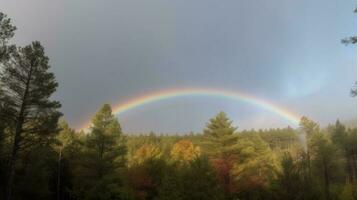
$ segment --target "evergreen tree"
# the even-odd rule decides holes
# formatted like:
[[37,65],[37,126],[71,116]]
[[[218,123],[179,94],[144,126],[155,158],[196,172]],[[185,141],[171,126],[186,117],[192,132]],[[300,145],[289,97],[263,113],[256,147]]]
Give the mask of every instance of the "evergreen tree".
[[212,167],[208,158],[203,157],[199,157],[191,161],[186,165],[174,166],[171,170],[166,173],[163,179],[162,183],[159,188],[158,200],[194,200],[198,199],[213,200],[217,200],[224,199],[223,192],[222,188],[219,186],[217,177],[215,171]]
[[[81,197],[85,199],[108,199],[115,198],[111,195],[117,195],[117,191],[112,190],[114,186],[120,189],[120,170],[125,164],[125,160],[126,148],[124,144],[124,140],[119,122],[112,113],[111,107],[106,103],[95,115],[92,121],[91,131],[87,136],[85,143],[84,157],[85,159],[83,164],[82,162],[82,173],[78,178],[76,183]],[[100,193],[103,191],[107,191],[109,193]],[[84,179],[86,183],[82,183]],[[112,194],[108,191],[114,192]]]
[[214,170],[211,166],[208,158],[203,157],[199,157],[191,162],[189,166],[183,169],[183,191],[184,191],[183,195],[185,200],[194,200],[198,199],[215,200],[224,199],[224,193],[218,183],[217,177]]
[[318,124],[310,119],[304,116],[300,119],[300,128],[307,136],[309,138],[315,133],[316,133],[320,132],[320,128]]
[[334,126],[330,126],[329,129],[330,129],[331,139],[334,145],[343,153],[346,166],[345,169],[346,167],[347,176],[346,174],[347,180],[349,183],[353,182],[355,178],[354,176],[353,167],[353,152],[352,154],[350,150],[349,139],[350,139],[347,131],[344,125],[338,120],[337,120]]
[[357,178],[357,141],[357,129],[351,129],[349,130],[348,131],[348,136],[346,144],[346,146],[345,146],[348,152],[348,156],[350,157],[351,170],[354,178],[354,182]]
[[57,159],[57,155],[53,148],[48,144],[33,144],[30,151],[23,151],[19,156],[17,164],[17,175],[14,184],[14,192],[13,199],[55,199],[56,195],[56,189],[55,185],[56,183]]
[[57,159],[56,182],[56,194],[57,200],[64,199],[70,199],[71,191],[73,191],[73,187],[72,182],[78,165],[78,161],[80,156],[81,148],[79,141],[78,135],[75,130],[71,129],[66,121],[62,120],[59,123],[60,132],[57,136],[58,142],[54,146],[55,151],[56,149],[57,155]]
[[213,118],[209,122],[204,130],[205,141],[203,143],[204,149],[207,154],[212,157],[219,158],[225,158],[233,156],[237,153],[237,135],[235,132],[237,128],[232,126],[232,121],[230,121],[224,112],[220,112]]
[[285,199],[294,200],[314,200],[319,199],[321,195],[316,191],[316,184],[312,184],[311,179],[308,183],[305,179],[306,175],[305,174],[304,162],[306,162],[306,160],[299,157],[295,158],[288,152],[285,152],[281,158],[281,168],[277,174],[277,178],[274,180],[271,188],[273,192],[272,196],[278,200],[287,200]]
[[[11,19],[7,17],[4,13],[0,12],[0,74],[3,73],[4,64],[8,61],[10,52],[14,50],[15,46],[13,45],[9,45],[9,41],[14,35],[14,33],[16,29],[16,27],[11,24]],[[4,145],[4,141],[8,136],[5,135],[5,128],[12,125],[9,122],[8,116],[11,112],[11,110],[6,108],[8,108],[8,107],[6,99],[7,98],[4,94],[3,87],[1,81],[0,82],[0,150],[3,150]],[[0,165],[1,170],[0,171],[0,176],[3,177],[4,175],[5,168],[4,163],[5,165],[4,160],[6,160],[6,158],[0,156],[0,160],[3,161]],[[0,183],[0,187],[2,186],[1,185],[5,183]]]
[[240,192],[244,192],[250,195],[249,191],[261,190],[265,190],[269,185],[269,181],[275,178],[278,167],[278,162],[275,156],[269,147],[267,143],[262,140],[259,135],[255,134],[240,134],[239,137],[237,147],[238,145],[238,158],[232,171],[233,176],[234,175],[237,187]]
[[301,199],[303,191],[301,189],[303,182],[300,175],[299,168],[294,161],[292,157],[289,153],[285,153],[283,157],[282,156],[281,166],[281,170],[278,174],[277,180],[276,181],[278,185],[278,199],[288,199],[292,200],[297,199]]
[[310,119],[304,116],[303,116],[300,121],[300,131],[301,129],[304,135],[305,133],[306,140],[304,141],[305,143],[306,144],[302,144],[306,146],[306,151],[307,169],[308,175],[311,179],[311,159],[310,146],[310,142],[313,135],[320,132],[320,128],[318,124]]
[[235,190],[235,181],[236,177],[232,174],[233,167],[237,160],[239,151],[238,143],[238,136],[236,133],[237,128],[232,126],[232,121],[228,119],[228,118],[224,112],[220,112],[213,118],[208,122],[204,131],[204,140],[202,143],[202,147],[204,148],[204,152],[208,155],[218,176],[219,182],[224,192],[224,196],[226,199],[230,199],[232,194]]
[[311,151],[312,163],[314,167],[314,171],[316,175],[321,181],[323,189],[324,199],[329,200],[332,198],[331,193],[331,186],[333,179],[337,175],[340,168],[340,161],[341,157],[339,155],[338,149],[332,143],[327,136],[321,133],[317,133],[312,136],[311,141]]
[[60,103],[56,101],[50,100],[50,96],[55,92],[58,85],[55,79],[54,73],[48,72],[50,67],[48,63],[49,58],[45,56],[44,47],[38,42],[34,42],[27,46],[18,48],[10,54],[8,62],[4,63],[4,69],[0,78],[2,87],[4,88],[3,100],[7,106],[8,112],[5,112],[10,123],[15,125],[11,129],[13,136],[13,143],[11,149],[11,157],[9,163],[9,170],[8,175],[6,200],[11,199],[12,189],[15,173],[15,167],[19,152],[23,148],[35,142],[47,142],[47,138],[56,133],[58,120],[61,114],[58,110],[60,107]]
[[[14,33],[16,29],[16,27],[11,24],[11,19],[7,17],[4,13],[0,12],[0,63],[5,62],[9,59],[9,53],[15,48],[14,45],[9,45],[8,43],[10,38],[11,39],[14,35]],[[1,63],[0,66],[2,65]]]
[[124,142],[124,136],[123,138],[121,127],[118,121],[112,113],[110,105],[104,104],[94,117],[92,121],[91,133],[87,136],[87,147],[91,156],[95,159],[95,165],[97,165],[97,173],[101,178],[103,173],[110,171],[116,168],[116,167],[123,166],[125,157],[126,149]]

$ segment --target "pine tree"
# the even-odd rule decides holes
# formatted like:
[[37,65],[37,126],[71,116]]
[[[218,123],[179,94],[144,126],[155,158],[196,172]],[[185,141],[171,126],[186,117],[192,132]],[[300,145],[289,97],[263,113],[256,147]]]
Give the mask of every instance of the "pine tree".
[[123,165],[124,157],[126,150],[123,139],[121,127],[118,121],[112,113],[111,108],[109,104],[105,104],[94,117],[92,121],[91,133],[88,135],[87,142],[87,146],[92,152],[96,154],[95,158],[99,159],[99,164],[103,164],[102,168],[98,168],[98,175],[102,174],[104,171],[109,170],[103,165],[108,164],[107,167],[111,168],[109,163]]
[[[16,27],[11,24],[11,19],[7,17],[4,13],[0,12],[0,73],[2,73],[4,65],[7,61],[8,61],[10,52],[14,50],[15,46],[14,45],[10,45],[8,44],[10,39],[14,36],[14,33],[16,29]],[[3,145],[3,141],[5,137],[4,129],[11,124],[9,124],[8,115],[11,110],[5,108],[7,108],[8,107],[6,99],[1,82],[0,83],[0,149]],[[4,160],[5,159],[1,158],[0,159]]]
[[235,132],[237,128],[232,126],[232,121],[228,119],[228,118],[224,112],[219,112],[214,118],[210,119],[209,123],[204,131],[204,139],[203,146],[205,153],[207,153],[210,159],[217,174],[226,199],[231,199],[231,193],[234,192],[235,181],[236,177],[231,173],[238,158],[239,149],[238,142],[238,136]]
[[351,147],[349,144],[349,139],[350,139],[347,131],[344,125],[338,120],[337,120],[334,126],[330,126],[329,129],[330,129],[331,139],[334,145],[343,153],[346,165],[347,176],[346,177],[348,182],[352,183],[354,179],[353,164],[353,154],[351,154],[351,150],[350,152]]
[[179,167],[175,166],[168,171],[166,173],[159,187],[158,196],[157,200],[196,200],[200,199],[211,200],[216,200],[225,199],[223,195],[222,189],[218,183],[219,182],[216,175],[215,171],[212,167],[208,158],[204,157],[198,157],[191,161],[186,165],[182,166],[180,164]]
[[8,62],[4,63],[4,69],[0,78],[1,84],[4,89],[3,99],[9,111],[5,112],[11,124],[15,124],[12,129],[13,135],[13,142],[11,156],[9,163],[9,169],[7,185],[7,200],[11,199],[13,181],[15,174],[15,167],[19,152],[23,148],[33,143],[47,142],[47,138],[56,132],[58,119],[62,115],[58,110],[60,107],[60,103],[56,101],[50,100],[51,95],[55,92],[58,85],[55,79],[54,73],[48,72],[50,67],[48,63],[49,58],[45,56],[44,47],[38,42],[33,42],[32,44],[24,47],[19,47],[10,54]]
[[257,134],[239,134],[238,145],[238,158],[232,172],[236,180],[238,189],[241,191],[246,191],[265,188],[269,185],[269,180],[275,178],[275,173],[278,168],[278,163],[276,158],[266,142]]
[[303,130],[309,139],[314,133],[318,133],[320,130],[319,125],[315,122],[308,118],[304,116],[300,119],[300,128]]
[[[68,196],[70,191],[72,190],[72,183],[73,175],[69,172],[71,171],[75,172],[76,166],[76,162],[73,160],[78,160],[78,157],[81,150],[78,141],[78,136],[75,131],[75,130],[70,128],[67,122],[62,119],[59,123],[60,132],[57,136],[57,143],[53,146],[58,155],[57,160],[57,169],[56,192],[57,200],[63,199],[64,196]],[[73,168],[70,171],[69,168]]]
[[286,152],[282,157],[281,162],[281,170],[279,170],[276,181],[275,180],[276,184],[275,186],[277,190],[278,199],[283,199],[281,200],[288,199],[292,200],[297,199],[301,199],[304,194],[302,194],[306,191],[302,190],[304,182],[301,176],[301,174],[300,169],[298,165],[291,155],[291,154]]
[[115,184],[119,189],[120,183],[119,170],[124,166],[125,160],[126,148],[124,144],[122,132],[119,122],[112,113],[110,105],[106,104],[101,107],[101,108],[96,114],[93,119],[90,133],[88,135],[85,141],[85,145],[83,169],[80,179],[84,178],[87,182],[84,184],[80,183],[84,180],[77,180],[77,184],[82,184],[79,191],[84,198],[85,199],[106,199],[110,198],[108,193],[100,194],[100,191],[109,191]]
[[14,36],[14,33],[16,29],[16,27],[11,24],[11,19],[7,17],[4,13],[0,12],[0,63],[7,61],[9,58],[9,53],[15,48],[14,45],[8,45],[8,41]]
[[209,156],[219,158],[225,158],[233,156],[238,152],[236,151],[237,145],[237,136],[235,132],[237,128],[232,126],[232,121],[230,121],[224,112],[219,112],[214,118],[210,119],[209,124],[208,122],[205,130],[204,128],[204,134],[205,140],[203,143],[206,152]]
[[224,193],[219,185],[215,172],[210,163],[208,159],[204,157],[199,157],[191,162],[187,168],[183,168],[183,179],[182,177],[183,185],[183,199],[188,200],[206,199],[207,200],[216,200],[225,199],[223,195]]
[[306,139],[306,144],[302,144],[305,145],[306,145],[306,154],[307,166],[307,170],[309,178],[311,178],[311,161],[310,142],[313,135],[320,132],[320,130],[319,125],[315,122],[304,116],[303,116],[300,121],[300,128],[305,135]]
[[324,199],[328,200],[331,199],[331,194],[330,190],[331,184],[332,179],[337,175],[340,167],[340,157],[338,149],[332,143],[327,136],[321,133],[317,133],[312,136],[311,141],[311,152],[312,164],[315,170],[314,169],[316,175],[321,181],[322,185],[324,189]]

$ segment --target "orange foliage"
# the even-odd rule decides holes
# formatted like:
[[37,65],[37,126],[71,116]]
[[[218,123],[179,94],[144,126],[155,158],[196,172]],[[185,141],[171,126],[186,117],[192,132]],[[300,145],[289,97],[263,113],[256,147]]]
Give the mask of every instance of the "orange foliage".
[[147,160],[152,159],[160,158],[162,154],[162,153],[159,147],[155,146],[155,145],[146,144],[142,146],[137,150],[136,151],[132,159],[133,162],[138,164],[142,163]]
[[173,160],[180,161],[191,161],[198,157],[199,156],[201,152],[199,147],[194,147],[193,143],[191,141],[187,140],[181,140],[174,144],[171,151],[171,156]]
[[223,189],[228,193],[233,193],[237,191],[237,187],[235,181],[235,177],[232,175],[232,171],[234,167],[235,159],[234,161],[233,157],[224,157],[226,158],[221,158],[213,159],[212,161],[212,165],[216,172],[218,176],[219,181]]

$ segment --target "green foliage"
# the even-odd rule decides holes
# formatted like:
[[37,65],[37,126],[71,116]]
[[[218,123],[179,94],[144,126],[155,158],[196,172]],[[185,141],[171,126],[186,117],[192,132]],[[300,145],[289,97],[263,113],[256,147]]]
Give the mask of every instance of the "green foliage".
[[319,199],[320,194],[316,191],[313,180],[309,178],[306,174],[306,167],[304,162],[304,156],[299,156],[295,158],[287,151],[281,158],[281,168],[277,174],[277,179],[273,180],[271,188],[273,197],[278,200],[286,200],[284,199],[297,200],[301,199],[308,200],[314,200]]
[[204,131],[205,140],[203,144],[204,150],[207,154],[213,157],[225,157],[233,155],[236,153],[237,141],[238,136],[235,132],[237,128],[232,126],[232,121],[230,121],[224,112],[220,112],[213,118],[209,122],[206,127]]
[[32,44],[24,47],[18,47],[16,51],[12,52],[10,56],[11,62],[4,63],[4,70],[0,77],[0,81],[4,89],[3,100],[6,110],[2,113],[9,121],[8,123],[15,126],[9,127],[14,132],[19,131],[23,136],[22,132],[27,136],[22,140],[28,140],[25,142],[38,142],[42,136],[48,136],[54,133],[57,128],[57,123],[61,114],[58,110],[61,106],[59,102],[51,100],[50,96],[55,92],[58,85],[55,79],[54,74],[48,71],[50,67],[48,63],[49,61],[45,54],[44,49],[39,42],[33,42]]
[[[110,106],[106,103],[95,115],[92,121],[91,131],[84,139],[82,154],[83,160],[80,164],[80,168],[78,171],[79,175],[76,175],[74,182],[75,184],[75,192],[81,199],[113,199],[113,194],[108,191],[111,191],[117,194],[117,190],[113,190],[113,188],[117,188],[119,190],[121,186],[120,176],[120,169],[124,167],[126,150],[120,126],[117,120],[112,113]],[[102,193],[102,191],[106,191],[106,193]]]
[[300,121],[300,129],[307,135],[308,139],[315,133],[316,133],[320,132],[320,128],[318,124],[310,119],[304,116],[303,116]]
[[56,192],[52,184],[55,183],[56,158],[56,154],[50,146],[36,145],[29,151],[21,155],[21,162],[18,162],[17,169],[17,175],[14,184],[14,195],[13,195],[15,199],[51,199]]
[[178,167],[174,170],[168,171],[165,176],[159,189],[159,194],[157,199],[164,200],[193,200],[200,199],[215,200],[224,199],[222,187],[221,189],[218,184],[218,180],[214,170],[210,164],[208,158],[204,157],[200,157],[190,162],[188,165]]
[[337,148],[329,139],[327,136],[322,133],[317,133],[312,136],[311,141],[311,150],[312,164],[314,168],[314,173],[320,182],[322,188],[324,192],[324,199],[331,199],[331,184],[333,180],[337,178],[342,165],[341,164],[341,157]]
[[255,189],[264,188],[268,187],[269,183],[271,179],[275,178],[277,169],[279,168],[279,165],[275,155],[273,153],[269,147],[267,143],[262,140],[259,135],[249,134],[240,134],[238,141],[238,151],[239,151],[237,163],[236,163],[232,172],[236,178],[237,183],[240,191],[247,191]]
[[9,58],[9,54],[14,48],[14,46],[12,45],[8,46],[8,42],[14,35],[14,33],[16,29],[16,27],[11,24],[11,19],[7,17],[4,13],[0,12],[0,63],[7,61]]
[[[6,52],[7,56],[6,60],[1,60],[1,68],[0,80],[1,90],[0,95],[1,103],[0,124],[5,124],[10,142],[8,148],[11,153],[8,158],[7,184],[7,191],[6,198],[11,200],[13,185],[16,173],[16,163],[20,155],[21,151],[30,151],[32,145],[37,144],[48,144],[54,137],[57,131],[57,123],[59,118],[62,114],[57,110],[61,107],[60,103],[51,99],[51,95],[55,92],[58,85],[56,81],[53,73],[49,72],[49,61],[40,42],[32,42],[32,44],[22,47],[18,47]],[[4,38],[12,36],[12,31],[1,30],[0,34],[3,34]],[[2,23],[10,23],[2,14]],[[5,134],[1,134],[2,143],[5,139]],[[11,29],[11,25],[0,25]]]
[[338,199],[339,200],[353,200],[357,199],[357,189],[356,185],[350,184],[346,184],[343,188],[343,190],[341,194]]

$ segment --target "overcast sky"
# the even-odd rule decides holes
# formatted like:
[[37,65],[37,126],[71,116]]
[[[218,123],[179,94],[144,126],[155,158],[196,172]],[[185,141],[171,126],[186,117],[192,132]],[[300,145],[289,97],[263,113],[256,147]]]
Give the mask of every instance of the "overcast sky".
[[[242,91],[288,108],[293,112],[310,117],[324,125],[337,119],[348,120],[357,118],[357,99],[349,97],[349,90],[357,79],[357,46],[345,46],[340,43],[340,39],[357,33],[357,15],[352,12],[356,5],[353,0],[226,0],[222,1],[204,0],[114,0],[110,1],[78,0],[0,0],[0,10],[12,18],[14,24],[18,27],[14,42],[23,46],[34,40],[39,40],[44,45],[59,84],[55,98],[61,101],[65,117],[73,127],[77,127],[89,119],[104,102],[115,104],[151,91],[182,87],[211,87]],[[216,98],[189,97],[162,101],[132,110],[118,117],[125,132],[178,132],[201,131],[207,120],[221,110],[225,111],[240,129],[249,128],[286,127],[290,123],[275,114],[242,102],[237,102]]]

